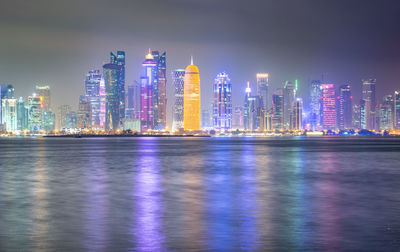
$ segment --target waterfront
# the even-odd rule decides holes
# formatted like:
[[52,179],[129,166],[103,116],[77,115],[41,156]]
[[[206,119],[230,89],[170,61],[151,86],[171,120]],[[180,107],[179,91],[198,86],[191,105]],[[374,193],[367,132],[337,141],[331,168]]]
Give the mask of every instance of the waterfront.
[[208,138],[146,138],[0,138],[0,251],[124,251],[128,250],[149,251],[172,250],[279,250],[399,250],[400,244],[400,139],[380,137],[296,137],[256,138],[252,137]]

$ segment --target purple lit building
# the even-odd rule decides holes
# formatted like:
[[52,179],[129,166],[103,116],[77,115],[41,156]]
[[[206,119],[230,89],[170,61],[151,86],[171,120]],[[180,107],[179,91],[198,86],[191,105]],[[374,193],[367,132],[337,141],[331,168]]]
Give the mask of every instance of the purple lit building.
[[141,131],[153,130],[154,124],[154,110],[153,106],[154,106],[153,96],[154,72],[157,65],[152,54],[151,50],[149,48],[149,52],[146,56],[146,60],[142,63],[143,69],[142,77],[140,81],[141,85],[141,116],[140,114],[141,122]]
[[321,114],[320,112],[321,118],[321,124],[323,129],[332,130],[336,129],[336,100],[335,93],[334,84],[322,84],[321,87],[321,95],[320,102]]

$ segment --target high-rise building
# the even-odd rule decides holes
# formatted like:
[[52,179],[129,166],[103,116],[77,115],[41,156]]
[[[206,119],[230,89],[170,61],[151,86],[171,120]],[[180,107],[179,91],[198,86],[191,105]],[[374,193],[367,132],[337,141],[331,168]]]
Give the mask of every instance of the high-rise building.
[[125,117],[125,52],[123,51],[117,51],[117,55],[114,55],[111,51],[110,56],[110,63],[119,66],[120,69],[119,74],[118,84],[119,112],[119,123],[121,126]]
[[17,99],[13,98],[4,98],[0,101],[2,102],[2,108],[1,106],[2,112],[2,122],[5,126],[6,131],[16,131],[17,129]]
[[42,102],[42,111],[50,111],[51,107],[51,100],[50,87],[48,86],[36,86],[35,91],[36,95],[41,97]]
[[184,90],[184,131],[199,131],[201,128],[201,112],[200,89],[200,82],[199,71],[198,67],[193,64],[193,58],[190,65],[185,69]]
[[17,106],[17,130],[23,131],[28,129],[28,117],[27,113],[28,109],[25,106],[25,102],[22,96],[18,99]]
[[29,107],[28,119],[29,127],[30,131],[36,133],[42,130],[42,100],[41,96],[39,96],[35,94],[32,94],[34,95],[28,97],[28,109]]
[[80,129],[91,129],[92,127],[92,110],[89,99],[87,96],[81,95],[83,96],[80,96],[79,104],[79,108],[77,114],[77,128]]
[[215,80],[213,90],[214,94],[213,113],[213,126],[215,130],[222,132],[226,131],[231,130],[232,126],[232,87],[229,76],[224,72],[219,74],[218,74]]
[[310,113],[309,118],[309,122],[311,130],[318,130],[320,127],[320,106],[321,86],[321,81],[319,80],[312,80],[310,84],[310,102],[309,107]]
[[116,64],[105,64],[103,67],[104,75],[104,79],[106,95],[106,106],[105,130],[115,130],[119,129],[120,125],[120,90],[119,86],[121,71],[121,67]]
[[296,98],[296,100],[295,100],[292,113],[293,117],[291,120],[292,123],[291,128],[291,129],[298,130],[302,130],[302,118],[303,104],[303,100],[300,98]]
[[367,80],[363,80],[362,83],[362,98],[365,102],[365,116],[362,120],[366,120],[361,123],[365,125],[365,129],[370,130],[371,130],[375,129],[376,119],[376,97],[375,93],[376,83],[376,79],[369,79]]
[[202,109],[201,112],[201,129],[204,130],[210,130],[212,127],[212,115],[210,111],[212,109]]
[[43,111],[42,114],[42,130],[44,130],[46,132],[50,132],[55,130],[55,115],[53,112],[49,111]]
[[140,84],[136,82],[134,82],[134,84],[128,86],[127,100],[126,105],[126,113],[125,117],[128,119],[140,119],[140,92],[141,92],[140,88]]
[[154,105],[154,98],[157,97],[153,95],[154,87],[155,83],[154,78],[154,73],[156,72],[156,68],[157,64],[154,60],[154,56],[149,48],[149,53],[146,55],[145,60],[142,64],[143,70],[141,78],[141,117],[140,115],[141,123],[141,130],[144,131],[151,130],[155,128],[155,124],[154,113],[155,112]]
[[177,69],[173,71],[172,72],[172,76],[174,88],[174,94],[175,98],[173,112],[173,118],[172,131],[176,131],[184,128],[184,82],[185,70],[183,69]]
[[68,128],[67,121],[67,116],[70,112],[71,111],[71,107],[68,105],[62,105],[58,107],[57,122],[57,126],[56,128],[62,131],[64,129]]
[[241,106],[236,106],[233,111],[232,120],[232,129],[243,129],[244,127],[244,122],[243,107]]
[[335,93],[334,84],[322,84],[321,87],[321,106],[320,104],[321,112],[320,111],[321,119],[321,125],[323,129],[332,130],[336,128],[336,100]]
[[292,82],[288,82],[288,80],[284,85],[284,124],[286,129],[290,129],[292,114],[293,107],[295,98],[295,87]]
[[284,106],[284,93],[283,89],[278,89],[273,93],[272,98],[272,129],[276,130],[280,130],[284,129],[284,113],[285,115]]
[[92,117],[92,121],[91,125],[96,128],[100,128],[101,127],[100,118],[100,85],[102,77],[100,70],[90,70],[87,75],[86,73],[85,82],[85,94],[87,98],[92,110],[91,113]]
[[395,91],[394,94],[394,98],[393,96],[394,102],[394,117],[393,122],[394,120],[394,128],[396,129],[400,129],[400,91]]
[[345,129],[351,129],[353,125],[352,124],[352,103],[351,86],[349,85],[341,85],[339,89],[338,99],[337,106],[337,123],[338,128],[342,130]]
[[352,106],[352,129],[361,129],[361,117],[360,112],[361,112],[359,103]]
[[387,95],[383,97],[382,105],[381,103],[379,111],[380,113],[379,117],[380,119],[380,125],[379,129],[384,130],[389,130],[394,128],[394,102],[393,95]]
[[100,126],[101,128],[105,128],[106,120],[106,111],[107,97],[106,93],[104,77],[102,77],[100,81],[100,89],[99,93],[100,99],[100,110],[99,114],[100,122]]
[[263,105],[263,110],[266,111],[270,108],[269,99],[270,95],[268,91],[269,87],[269,74],[267,73],[257,73],[256,77],[257,79],[257,95],[261,97]]
[[153,94],[158,96],[155,99],[156,103],[154,107],[157,113],[156,118],[156,128],[164,128],[166,125],[166,112],[167,108],[166,85],[166,52],[159,56],[158,51],[153,51],[153,55],[157,55],[157,57],[154,57],[156,64],[156,76],[155,74],[156,85],[153,87],[156,87],[156,92]]
[[0,85],[0,120],[0,124],[5,122],[2,122],[2,102],[1,100],[4,99],[10,99],[14,98],[14,87],[11,85]]
[[263,112],[262,100],[260,96],[256,95],[257,96],[252,96],[251,93],[250,83],[248,81],[247,85],[245,99],[243,109],[244,129],[248,131],[252,131],[263,130],[263,123],[264,119]]
[[76,112],[72,111],[70,111],[66,116],[66,128],[69,129],[76,129],[77,127],[77,116]]

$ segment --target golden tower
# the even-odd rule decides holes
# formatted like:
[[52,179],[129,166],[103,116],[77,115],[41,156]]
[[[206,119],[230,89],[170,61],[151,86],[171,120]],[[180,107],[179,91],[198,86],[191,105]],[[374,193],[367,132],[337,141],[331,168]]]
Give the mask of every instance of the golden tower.
[[199,70],[197,66],[193,65],[193,59],[191,59],[191,64],[185,69],[184,86],[184,131],[200,131],[201,127],[201,112],[200,89],[200,85]]

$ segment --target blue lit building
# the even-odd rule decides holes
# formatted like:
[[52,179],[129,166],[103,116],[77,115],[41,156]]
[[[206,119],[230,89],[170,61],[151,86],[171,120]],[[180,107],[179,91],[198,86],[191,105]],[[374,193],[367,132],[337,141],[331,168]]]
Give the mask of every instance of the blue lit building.
[[219,74],[218,74],[215,80],[213,89],[214,93],[213,114],[213,124],[214,130],[221,132],[231,130],[232,126],[232,87],[230,79],[228,75],[224,72]]

